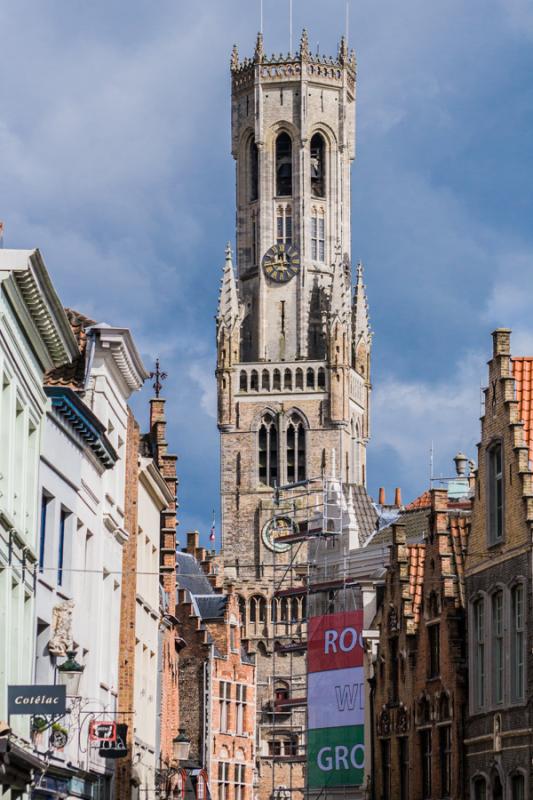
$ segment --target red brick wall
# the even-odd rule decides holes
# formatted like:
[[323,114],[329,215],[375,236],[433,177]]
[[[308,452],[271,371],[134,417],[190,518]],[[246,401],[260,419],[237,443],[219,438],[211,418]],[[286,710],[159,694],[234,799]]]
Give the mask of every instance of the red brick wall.
[[[172,759],[172,739],[177,735],[179,726],[179,697],[177,640],[179,635],[177,625],[171,618],[175,616],[176,600],[176,558],[177,500],[175,499],[161,515],[160,558],[160,581],[168,601],[167,616],[163,621],[161,664],[160,731],[160,761],[167,766]],[[173,497],[176,498],[178,485],[176,469],[177,456],[168,453],[166,437],[165,399],[153,398],[150,402],[150,431],[156,452],[155,459],[158,467]]]
[[127,436],[126,441],[124,523],[129,537],[123,548],[121,594],[120,633],[120,641],[118,672],[118,709],[123,713],[118,716],[119,721],[128,725],[128,738],[129,756],[117,762],[115,776],[115,792],[117,800],[128,800],[131,796],[132,753],[134,720],[135,650],[137,540],[138,516],[138,473],[139,427],[131,411],[128,410]]

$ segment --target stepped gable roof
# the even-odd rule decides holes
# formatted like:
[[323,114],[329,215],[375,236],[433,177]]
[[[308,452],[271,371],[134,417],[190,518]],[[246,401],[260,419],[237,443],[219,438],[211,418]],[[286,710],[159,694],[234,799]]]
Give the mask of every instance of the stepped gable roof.
[[533,357],[512,357],[511,361],[512,365],[513,376],[515,379],[515,387],[516,399],[518,402],[518,418],[524,422],[524,433],[525,441],[529,449],[529,460],[533,462]]
[[206,576],[199,563],[192,554],[178,551],[176,554],[176,579],[178,588],[187,590],[193,596],[200,595],[204,596],[209,595],[215,596],[214,589]]
[[415,627],[419,624],[422,603],[424,572],[424,568],[426,553],[426,544],[414,544],[407,546],[409,584],[408,588],[409,594],[412,604],[412,614],[413,622]]
[[465,608],[464,568],[468,539],[468,515],[464,513],[455,513],[451,512],[449,519],[449,534],[452,556],[450,560],[450,564],[452,576],[452,585],[450,593],[445,584],[445,592],[453,595],[457,606]]
[[79,353],[72,362],[55,368],[46,373],[44,380],[44,386],[58,386],[67,387],[77,391],[83,389],[85,377],[85,357],[87,341],[87,329],[96,324],[95,321],[78,312],[73,309],[65,308],[65,312],[79,349]]

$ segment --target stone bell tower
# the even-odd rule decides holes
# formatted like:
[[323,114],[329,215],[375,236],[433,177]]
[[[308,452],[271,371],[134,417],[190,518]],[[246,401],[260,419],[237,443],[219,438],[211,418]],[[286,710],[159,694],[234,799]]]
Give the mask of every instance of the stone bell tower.
[[[306,31],[302,32],[299,53],[267,57],[260,33],[253,57],[241,60],[235,47],[231,59],[232,93],[232,151],[236,164],[236,260],[227,246],[217,319],[218,424],[221,435],[222,546],[226,577],[239,591],[246,632],[258,652],[259,704],[277,691],[269,667],[277,619],[273,591],[273,568],[291,560],[290,545],[276,541],[280,513],[273,503],[273,487],[335,473],[346,484],[365,484],[366,450],[369,434],[370,364],[371,336],[362,265],[357,266],[354,287],[351,264],[350,171],[355,155],[356,62],[343,37],[336,58],[311,55]],[[304,625],[305,610],[299,600],[300,624]],[[263,741],[260,756],[268,757],[268,745]]]

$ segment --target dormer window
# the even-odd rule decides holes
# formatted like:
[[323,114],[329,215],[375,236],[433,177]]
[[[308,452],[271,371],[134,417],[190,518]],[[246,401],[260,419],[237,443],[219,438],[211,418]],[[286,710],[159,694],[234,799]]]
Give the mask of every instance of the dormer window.
[[281,132],[276,140],[276,196],[292,196],[292,142],[290,136],[285,132]]

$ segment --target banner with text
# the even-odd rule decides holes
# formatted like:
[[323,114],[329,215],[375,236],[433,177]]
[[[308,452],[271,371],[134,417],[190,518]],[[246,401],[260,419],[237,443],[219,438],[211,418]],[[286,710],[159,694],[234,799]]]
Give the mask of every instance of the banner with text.
[[308,782],[311,789],[330,787],[362,785],[364,778],[364,710],[365,688],[363,660],[363,611],[353,611],[313,617],[308,622]]

